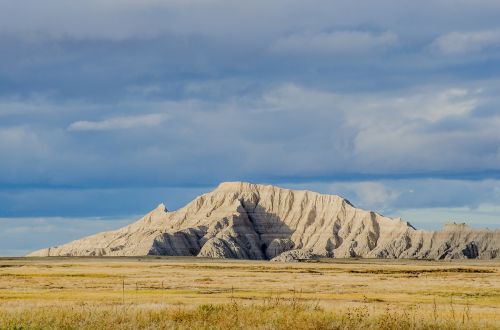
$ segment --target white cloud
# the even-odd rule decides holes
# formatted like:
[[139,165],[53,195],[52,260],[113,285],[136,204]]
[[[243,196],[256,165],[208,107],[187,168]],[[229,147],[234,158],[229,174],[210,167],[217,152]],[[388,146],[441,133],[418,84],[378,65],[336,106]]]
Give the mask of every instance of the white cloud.
[[368,206],[378,205],[379,207],[383,207],[388,205],[392,202],[398,197],[398,193],[396,191],[390,190],[380,182],[359,182],[353,184],[353,188],[358,198],[363,205],[370,205]]
[[463,88],[452,87],[448,88],[435,90],[430,89],[421,91],[417,91],[401,96],[390,96],[385,99],[381,99],[377,102],[370,103],[371,110],[377,112],[379,115],[387,111],[391,113],[391,118],[399,117],[403,121],[409,119],[422,119],[431,122],[435,122],[450,116],[459,116],[468,114],[479,105],[478,92],[473,91]]
[[393,206],[394,203],[398,201],[401,193],[399,187],[395,187],[380,181],[359,181],[357,182],[342,182],[329,184],[327,189],[332,193],[345,195],[349,197],[356,205],[366,209],[371,209],[379,211],[382,211]]
[[439,91],[430,95],[419,95],[405,99],[398,99],[397,106],[404,110],[410,118],[422,118],[432,122],[451,116],[458,116],[467,114],[477,107],[479,102],[474,93],[466,89],[460,88],[449,88],[442,91]]
[[294,109],[298,111],[302,111],[313,108],[316,109],[328,110],[333,109],[340,100],[339,95],[331,92],[324,91],[305,88],[294,84],[285,84],[267,91],[262,97],[266,110],[280,110],[289,111]]
[[[377,173],[434,171],[463,170],[479,170],[477,159],[481,158],[481,168],[496,168],[498,163],[498,148],[495,143],[500,140],[496,132],[500,127],[500,123],[495,116],[474,116],[474,111],[483,107],[491,106],[493,89],[486,83],[483,90],[466,86],[442,86],[436,85],[389,93],[340,93],[310,89],[295,85],[287,85],[272,90],[262,97],[272,109],[288,110],[291,117],[302,113],[305,124],[308,117],[318,119],[313,130],[308,131],[307,140],[310,146],[319,146],[330,152],[321,154],[321,159],[315,159],[315,168],[319,171],[329,169],[333,172],[343,170]],[[300,153],[304,157],[313,149],[309,147]],[[329,127],[322,124],[331,123]],[[483,146],[478,148],[473,145]]]
[[132,116],[115,117],[99,121],[77,121],[69,125],[68,130],[73,131],[99,131],[123,129],[128,129],[132,128],[156,126],[160,124],[169,118],[169,115],[156,113],[152,114]]
[[[43,139],[43,138],[27,126],[16,126],[14,127],[8,127],[4,128],[0,127],[0,154],[7,155],[19,154],[22,155],[24,160],[48,156],[50,155],[50,147]],[[2,161],[3,165],[12,160],[7,156]]]
[[429,86],[421,89],[389,94],[365,93],[346,94],[312,89],[292,84],[286,84],[271,90],[264,94],[263,99],[272,109],[290,110],[295,109],[301,111],[308,109],[335,111],[339,115],[343,113],[351,125],[361,127],[378,123],[385,125],[389,122],[393,122],[398,126],[411,120],[418,119],[433,122],[452,116],[461,116],[469,114],[481,103],[481,90],[462,87]]
[[442,35],[435,39],[431,45],[431,49],[444,55],[456,55],[480,52],[488,48],[500,47],[500,30],[486,30],[482,31],[453,32]]
[[395,45],[398,41],[398,37],[394,32],[388,31],[381,33],[375,33],[367,31],[349,31],[343,31],[295,34],[279,39],[272,44],[271,50],[276,52],[295,53],[304,54],[302,53],[325,54],[362,54],[363,52],[370,51],[382,50]]

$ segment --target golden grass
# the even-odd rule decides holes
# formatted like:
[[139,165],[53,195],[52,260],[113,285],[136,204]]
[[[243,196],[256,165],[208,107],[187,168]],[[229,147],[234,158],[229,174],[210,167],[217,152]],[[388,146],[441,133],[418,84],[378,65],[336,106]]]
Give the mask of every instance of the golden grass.
[[191,258],[12,258],[0,260],[0,329],[105,329],[211,328],[216,329],[251,328],[264,329],[445,329],[500,328],[500,261],[433,262],[402,260],[335,260],[326,262],[289,264],[247,261],[214,261]]
[[40,307],[35,309],[19,308],[5,313],[0,310],[0,328],[5,329],[147,329],[310,329],[475,329],[495,329],[495,325],[482,320],[472,320],[466,313],[462,317],[436,313],[435,318],[430,318],[415,309],[404,311],[393,311],[387,308],[379,312],[370,312],[367,307],[357,307],[344,311],[328,311],[316,305],[310,305],[292,300],[280,300],[279,302],[245,305],[234,303],[217,305],[206,304],[191,308],[179,307],[145,306],[126,305],[118,306],[82,305],[69,308],[53,307]]

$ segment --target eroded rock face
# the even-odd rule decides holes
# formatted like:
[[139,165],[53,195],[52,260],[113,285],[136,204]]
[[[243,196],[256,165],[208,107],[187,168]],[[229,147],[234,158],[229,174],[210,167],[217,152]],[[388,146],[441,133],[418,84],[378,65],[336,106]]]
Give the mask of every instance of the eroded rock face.
[[346,200],[336,195],[324,195],[308,191],[295,191],[268,185],[260,185],[238,182],[220,184],[214,191],[200,196],[184,207],[174,212],[168,212],[163,203],[136,222],[119,230],[97,234],[59,246],[33,252],[30,256],[134,256],[151,255],[194,256],[218,258],[261,259],[271,259],[277,257],[288,260],[294,256],[303,255],[343,258],[355,257],[376,258],[419,258],[423,259],[500,258],[500,231],[474,230],[465,225],[449,225],[440,231],[426,231],[416,230],[407,221],[385,217],[374,212],[357,209]]
[[317,259],[321,257],[321,256],[316,255],[309,251],[300,249],[296,249],[298,250],[292,250],[286,251],[275,257],[270,260],[270,261],[277,262],[298,262],[304,260],[308,260]]
[[266,256],[268,259],[272,259],[277,256],[283,253],[283,252],[291,250],[294,246],[294,242],[291,239],[287,238],[282,239],[276,238],[271,241],[265,252]]

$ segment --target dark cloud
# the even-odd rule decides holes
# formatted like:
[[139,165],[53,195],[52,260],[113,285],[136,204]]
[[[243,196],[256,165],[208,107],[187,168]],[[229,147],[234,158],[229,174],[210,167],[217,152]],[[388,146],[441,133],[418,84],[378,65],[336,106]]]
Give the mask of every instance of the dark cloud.
[[127,101],[105,105],[84,103],[32,102],[5,102],[3,117],[11,120],[10,124],[0,127],[0,151],[8,156],[0,169],[0,178],[4,184],[37,184],[71,186],[115,186],[204,184],[209,185],[226,179],[275,180],[281,177],[319,177],[369,175],[391,176],[432,175],[436,173],[484,173],[498,169],[498,152],[500,119],[496,116],[475,116],[475,110],[486,97],[488,103],[497,102],[489,86],[496,82],[487,82],[480,93],[467,87],[429,86],[425,88],[379,93],[338,93],[288,84],[278,86],[257,95],[250,94],[219,100],[190,99],[174,101]]

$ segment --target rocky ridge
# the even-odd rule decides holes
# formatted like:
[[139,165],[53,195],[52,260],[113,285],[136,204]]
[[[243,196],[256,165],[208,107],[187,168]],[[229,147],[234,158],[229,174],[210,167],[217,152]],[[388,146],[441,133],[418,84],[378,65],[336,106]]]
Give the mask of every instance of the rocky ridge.
[[33,252],[28,256],[142,256],[147,255],[188,256],[266,260],[288,261],[317,257],[348,258],[352,257],[375,258],[461,259],[468,258],[495,259],[500,258],[500,230],[475,230],[463,224],[446,225],[441,231],[419,231],[402,219],[385,217],[377,213],[356,208],[347,200],[339,196],[321,194],[309,191],[283,189],[279,187],[238,182],[221,183],[214,191],[198,197],[181,209],[171,212],[162,204],[139,220],[119,230],[100,233],[62,245]]

